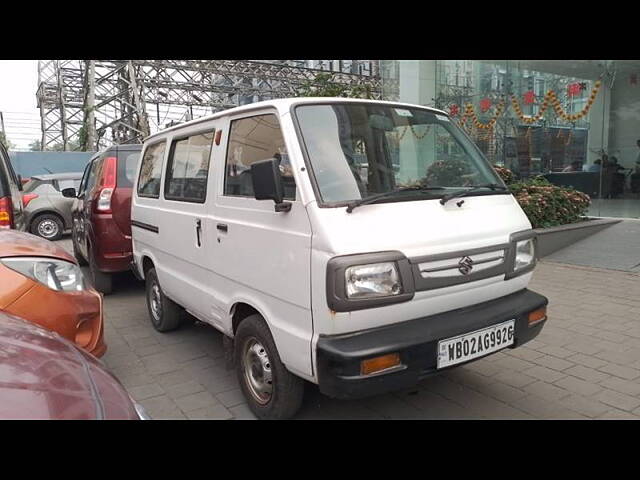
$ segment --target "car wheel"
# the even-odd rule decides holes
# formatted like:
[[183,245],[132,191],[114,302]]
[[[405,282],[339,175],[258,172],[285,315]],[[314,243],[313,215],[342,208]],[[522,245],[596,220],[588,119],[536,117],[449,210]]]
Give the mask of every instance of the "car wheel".
[[89,264],[86,260],[82,255],[77,247],[76,236],[75,232],[72,231],[72,242],[73,254],[77,261],[80,266],[86,266]]
[[113,289],[112,275],[110,274],[99,271],[97,266],[95,262],[94,255],[91,249],[88,249],[89,263],[89,267],[90,275],[94,288],[105,295],[111,294]]
[[236,333],[234,341],[234,361],[239,382],[250,409],[259,419],[289,419],[300,409],[304,393],[304,380],[290,373],[281,361],[270,331],[264,319],[259,315],[255,314],[248,317],[241,322]]
[[146,297],[149,314],[153,327],[159,332],[168,332],[176,329],[180,326],[185,315],[184,309],[164,295],[158,280],[155,268],[151,268],[145,273],[146,289]]
[[54,241],[61,238],[64,230],[63,223],[58,216],[50,214],[43,214],[36,217],[31,224],[30,230],[32,234],[37,235],[48,240]]

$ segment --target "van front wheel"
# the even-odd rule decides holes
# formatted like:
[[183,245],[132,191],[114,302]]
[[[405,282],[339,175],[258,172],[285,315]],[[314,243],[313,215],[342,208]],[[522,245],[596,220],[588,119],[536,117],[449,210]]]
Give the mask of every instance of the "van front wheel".
[[180,326],[184,311],[180,306],[165,296],[160,286],[155,269],[151,268],[145,273],[146,285],[146,297],[149,314],[153,327],[159,332],[166,332],[174,330]]
[[238,379],[245,397],[252,412],[260,419],[284,419],[291,418],[299,409],[302,403],[304,388],[304,381],[288,371],[281,361],[271,334],[267,325],[261,316],[256,314],[248,317],[241,322],[236,333],[234,343],[234,357]]

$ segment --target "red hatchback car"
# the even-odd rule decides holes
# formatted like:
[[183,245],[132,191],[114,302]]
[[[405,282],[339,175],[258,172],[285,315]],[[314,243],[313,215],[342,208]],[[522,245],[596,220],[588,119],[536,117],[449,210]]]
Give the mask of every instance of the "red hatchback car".
[[95,155],[86,166],[78,191],[72,188],[64,189],[61,193],[67,197],[76,197],[72,209],[72,240],[75,257],[81,265],[89,264],[90,275],[95,288],[106,295],[112,292],[112,274],[129,270],[132,257],[131,228],[131,202],[132,188],[142,147],[141,145],[117,145]]
[[99,360],[78,348],[72,343],[55,333],[13,316],[0,312],[0,420],[11,419],[61,419],[68,420],[91,419],[132,419],[150,419],[140,405],[134,403],[119,381],[105,369]]

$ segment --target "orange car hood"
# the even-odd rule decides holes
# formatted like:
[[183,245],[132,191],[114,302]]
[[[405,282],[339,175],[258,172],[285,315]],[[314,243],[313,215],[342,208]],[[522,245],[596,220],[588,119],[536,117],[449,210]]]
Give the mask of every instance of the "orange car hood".
[[6,257],[25,256],[32,256],[49,257],[61,259],[76,263],[76,260],[65,250],[54,243],[28,233],[11,230],[4,230],[0,232],[0,258]]

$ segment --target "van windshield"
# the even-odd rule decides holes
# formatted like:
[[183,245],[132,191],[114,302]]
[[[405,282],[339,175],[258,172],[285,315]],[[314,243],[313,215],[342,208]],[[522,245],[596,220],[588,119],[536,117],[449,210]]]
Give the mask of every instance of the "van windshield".
[[[409,197],[438,198],[448,193],[480,185],[504,185],[487,161],[466,135],[446,116],[422,109],[387,105],[354,102],[297,106],[295,110],[301,133],[322,202],[340,204],[398,190],[398,195],[385,196],[383,201],[387,202]],[[496,194],[503,192],[491,189],[479,190],[474,195]]]

